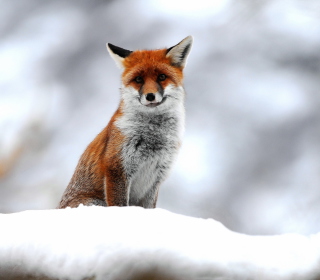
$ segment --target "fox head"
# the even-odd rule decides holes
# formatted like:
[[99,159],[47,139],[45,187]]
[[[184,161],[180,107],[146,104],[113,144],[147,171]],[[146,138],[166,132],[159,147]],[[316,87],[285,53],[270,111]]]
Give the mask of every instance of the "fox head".
[[182,103],[184,99],[183,80],[183,70],[186,64],[187,58],[192,46],[193,38],[189,36],[176,45],[170,48],[155,50],[142,50],[132,51],[121,48],[108,43],[107,48],[111,56],[119,67],[123,69],[122,78],[122,97],[124,105],[138,107],[144,110],[152,110],[153,107],[162,108],[172,107],[177,102]]

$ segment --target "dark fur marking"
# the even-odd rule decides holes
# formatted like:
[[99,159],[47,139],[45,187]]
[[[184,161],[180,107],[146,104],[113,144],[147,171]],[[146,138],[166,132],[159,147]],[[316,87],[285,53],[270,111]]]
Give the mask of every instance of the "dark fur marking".
[[167,55],[170,51],[172,49],[178,45],[179,44],[181,43],[179,43],[167,49],[166,53]]
[[188,53],[190,49],[190,44],[188,44],[183,51],[180,57],[181,62],[182,61]]
[[142,137],[140,137],[135,145],[136,150],[138,150],[138,149],[141,145],[143,141]]
[[133,52],[116,46],[109,43],[108,44],[109,48],[116,54],[123,58],[125,58],[131,54]]
[[157,87],[158,91],[163,98],[164,90],[162,86],[161,83],[157,82]]

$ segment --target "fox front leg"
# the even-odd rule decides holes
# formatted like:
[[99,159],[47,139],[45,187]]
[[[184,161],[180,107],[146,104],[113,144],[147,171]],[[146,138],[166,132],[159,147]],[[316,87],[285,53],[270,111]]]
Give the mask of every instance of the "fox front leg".
[[120,169],[109,169],[107,172],[106,180],[105,193],[107,206],[129,206],[129,187],[125,178],[123,174],[119,174]]
[[138,205],[144,208],[156,208],[156,206],[158,195],[160,184],[161,183],[156,183],[145,195],[140,201]]

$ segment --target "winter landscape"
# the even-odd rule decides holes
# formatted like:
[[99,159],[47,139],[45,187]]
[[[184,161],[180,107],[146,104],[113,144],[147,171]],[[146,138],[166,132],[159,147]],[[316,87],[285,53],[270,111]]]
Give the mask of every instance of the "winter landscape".
[[[111,256],[104,252],[102,233],[110,232],[108,225],[97,225],[113,215],[142,223],[152,216],[167,233],[158,243],[153,243],[139,227],[130,229],[132,236],[147,243],[138,248],[132,240],[119,246],[121,238],[105,243],[107,251],[123,256],[124,248],[152,255],[150,268],[155,262],[162,268],[173,262],[171,280],[180,277],[176,272],[189,266],[195,269],[184,272],[195,279],[236,279],[246,275],[247,279],[317,279],[319,272],[315,268],[319,262],[320,205],[320,94],[320,3],[316,0],[301,1],[293,0],[238,1],[234,0],[197,1],[193,4],[180,1],[65,1],[1,1],[0,13],[0,214],[0,267],[10,272],[18,261],[24,268],[45,277],[79,279],[96,275],[96,279],[104,279],[107,268],[100,267]],[[167,210],[105,209],[98,207],[63,210],[48,210],[56,207],[82,153],[88,144],[106,125],[119,103],[120,73],[104,47],[107,42],[132,50],[170,47],[189,35],[194,36],[194,44],[185,70],[186,108],[186,124],[183,146],[171,174],[161,187],[157,207]],[[177,244],[180,220],[186,227],[188,240]],[[272,248],[279,248],[279,253],[287,262],[276,261]],[[77,242],[89,237],[96,242],[83,243],[84,248],[77,248]],[[82,218],[92,224],[86,228],[79,222]],[[63,265],[60,275],[50,270]],[[102,264],[92,264],[99,254]],[[40,258],[44,265],[34,270]],[[249,267],[246,274],[241,274],[242,267]],[[164,254],[163,262],[158,262],[159,254]],[[82,267],[95,273],[85,274]],[[115,279],[121,275],[113,274],[109,279]],[[265,269],[260,276],[257,267]],[[196,253],[192,250],[196,245],[200,247]],[[233,258],[227,260],[227,250]],[[68,223],[75,218],[74,227]],[[79,239],[71,241],[78,232]],[[95,219],[88,219],[92,212]],[[230,263],[233,269],[225,269]],[[202,237],[202,231],[209,231]],[[68,248],[64,242],[71,242]]]

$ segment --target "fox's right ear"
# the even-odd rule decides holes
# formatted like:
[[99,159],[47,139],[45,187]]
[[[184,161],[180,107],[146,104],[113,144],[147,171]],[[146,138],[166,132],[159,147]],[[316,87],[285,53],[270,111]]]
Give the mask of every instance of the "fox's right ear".
[[118,67],[122,69],[124,67],[123,64],[123,60],[133,52],[116,46],[109,43],[107,43],[107,49],[110,55],[114,60],[116,63]]
[[193,41],[193,37],[192,36],[188,36],[179,43],[176,45],[172,47],[167,49],[166,57],[170,58],[173,65],[179,67],[185,67],[188,55],[189,55]]

